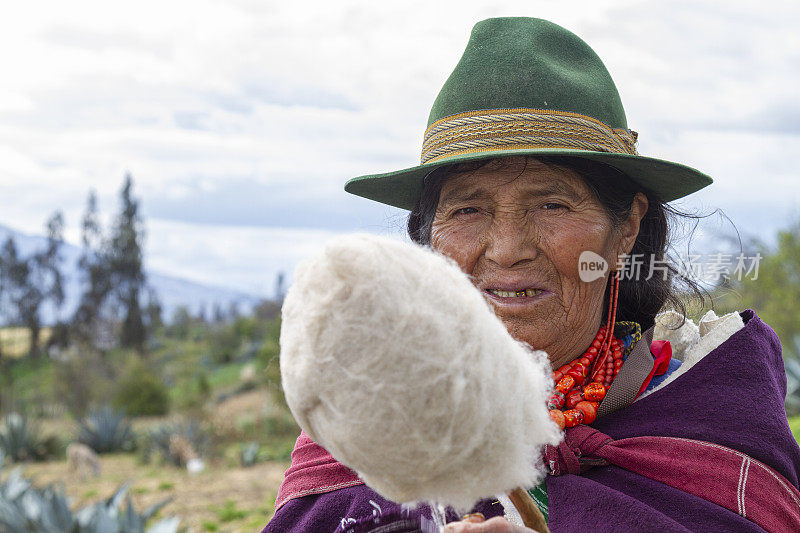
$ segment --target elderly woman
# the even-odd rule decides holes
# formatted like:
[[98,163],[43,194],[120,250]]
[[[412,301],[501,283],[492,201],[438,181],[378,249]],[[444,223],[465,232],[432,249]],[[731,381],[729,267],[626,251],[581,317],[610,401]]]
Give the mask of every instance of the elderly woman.
[[[434,102],[423,144],[422,164],[411,169],[353,179],[344,188],[354,194],[410,210],[408,229],[411,239],[453,258],[483,294],[513,337],[548,353],[556,387],[549,404],[551,417],[565,432],[565,442],[544,452],[549,474],[544,484],[529,489],[553,531],[800,531],[800,451],[789,430],[784,409],[785,381],[778,338],[751,310],[718,318],[711,312],[697,326],[674,311],[658,314],[664,307],[683,308],[672,284],[677,273],[665,264],[669,218],[675,214],[666,203],[709,185],[710,178],[686,166],[638,155],[615,85],[599,58],[583,41],[563,28],[536,18],[489,19],[476,25],[462,59]],[[380,497],[305,435],[300,436],[276,504],[276,515],[263,531],[427,531],[430,509],[409,510]],[[448,513],[451,529],[464,531],[531,531],[508,521],[514,513],[496,501],[483,501],[466,517]],[[637,270],[625,271],[625,256],[643,259]]]

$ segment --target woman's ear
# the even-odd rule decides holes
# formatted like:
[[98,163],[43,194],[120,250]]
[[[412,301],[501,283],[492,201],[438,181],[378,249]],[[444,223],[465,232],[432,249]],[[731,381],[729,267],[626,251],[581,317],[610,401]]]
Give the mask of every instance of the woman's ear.
[[622,222],[620,229],[620,247],[619,254],[628,254],[631,252],[639,233],[641,222],[649,207],[649,203],[645,194],[638,192],[635,196],[632,202],[630,212],[628,218]]

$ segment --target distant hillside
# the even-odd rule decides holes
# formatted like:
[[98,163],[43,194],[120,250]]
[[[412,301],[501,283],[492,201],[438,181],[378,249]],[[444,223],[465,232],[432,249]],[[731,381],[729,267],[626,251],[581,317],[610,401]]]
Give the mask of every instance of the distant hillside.
[[[259,297],[223,287],[202,284],[148,270],[147,275],[147,283],[157,293],[163,308],[165,319],[169,319],[179,306],[187,306],[194,314],[203,309],[210,313],[214,305],[219,304],[226,312],[232,304],[236,304],[241,311],[246,312],[259,302]],[[81,247],[66,243],[61,247],[62,269],[66,282],[65,287],[66,297],[64,305],[59,314],[61,319],[70,316],[77,306],[81,291],[81,284],[77,265],[81,254]],[[41,235],[27,235],[0,224],[0,247],[9,236],[13,237],[20,253],[24,256],[29,256],[33,251],[45,248],[47,239]],[[54,311],[50,308],[42,310],[45,323],[52,323],[56,317]]]

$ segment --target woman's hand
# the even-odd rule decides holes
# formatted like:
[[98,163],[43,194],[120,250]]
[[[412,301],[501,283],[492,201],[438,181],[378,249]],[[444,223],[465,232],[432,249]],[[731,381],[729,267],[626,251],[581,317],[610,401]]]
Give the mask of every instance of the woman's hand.
[[514,525],[509,522],[504,518],[496,517],[486,521],[480,513],[466,516],[462,521],[447,524],[444,530],[445,533],[537,533],[533,530],[525,527]]

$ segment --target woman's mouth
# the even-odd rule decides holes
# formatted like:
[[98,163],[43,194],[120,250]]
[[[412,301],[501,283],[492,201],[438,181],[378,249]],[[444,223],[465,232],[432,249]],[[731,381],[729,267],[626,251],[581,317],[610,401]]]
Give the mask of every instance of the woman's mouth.
[[508,311],[519,311],[523,309],[528,309],[532,306],[539,306],[542,300],[553,294],[553,293],[545,289],[535,288],[521,288],[511,287],[512,290],[506,289],[491,288],[483,290],[486,299],[498,309],[504,309]]
[[532,297],[536,296],[540,294],[545,291],[542,289],[527,289],[514,291],[510,291],[495,289],[488,289],[487,292],[496,296],[503,298],[511,298]]

